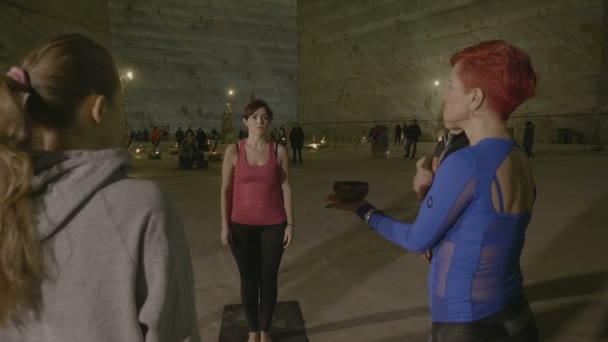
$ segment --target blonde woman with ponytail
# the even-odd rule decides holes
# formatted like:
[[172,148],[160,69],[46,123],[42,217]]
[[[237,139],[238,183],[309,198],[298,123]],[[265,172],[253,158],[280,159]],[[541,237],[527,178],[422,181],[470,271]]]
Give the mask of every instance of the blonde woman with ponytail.
[[120,81],[112,57],[103,47],[79,34],[58,36],[42,44],[28,54],[21,66],[11,68],[0,80],[0,342],[43,341],[47,342],[144,341],[199,341],[190,257],[181,222],[172,203],[161,189],[152,182],[128,178],[126,173],[131,163],[130,155],[120,148],[125,119],[121,104]]
[[25,75],[14,67],[8,74],[4,81],[0,83],[0,143],[0,327],[6,324],[12,315],[24,310],[37,311],[40,305],[40,285],[43,277],[39,249],[32,218],[33,213],[29,190],[32,182],[32,162],[27,150],[28,129],[19,94],[24,92]]

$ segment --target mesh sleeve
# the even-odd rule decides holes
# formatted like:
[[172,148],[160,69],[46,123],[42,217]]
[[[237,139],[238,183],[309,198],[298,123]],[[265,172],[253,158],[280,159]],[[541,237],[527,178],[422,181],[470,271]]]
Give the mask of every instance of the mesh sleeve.
[[414,252],[422,252],[433,246],[462,214],[474,197],[476,164],[471,152],[465,149],[455,153],[440,166],[433,183],[427,195],[421,204],[417,218],[414,223],[405,223],[381,213],[373,214],[369,220],[370,226],[388,240]]

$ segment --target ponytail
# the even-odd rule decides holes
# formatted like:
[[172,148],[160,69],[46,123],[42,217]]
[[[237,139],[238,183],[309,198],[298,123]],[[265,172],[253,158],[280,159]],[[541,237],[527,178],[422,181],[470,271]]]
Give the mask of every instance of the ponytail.
[[40,290],[43,274],[39,243],[36,234],[33,219],[34,212],[30,193],[33,174],[32,160],[29,152],[29,133],[28,122],[23,104],[27,96],[18,82],[9,77],[1,76],[0,81],[0,327],[12,321],[18,321],[19,315],[26,311],[38,312],[40,305]]

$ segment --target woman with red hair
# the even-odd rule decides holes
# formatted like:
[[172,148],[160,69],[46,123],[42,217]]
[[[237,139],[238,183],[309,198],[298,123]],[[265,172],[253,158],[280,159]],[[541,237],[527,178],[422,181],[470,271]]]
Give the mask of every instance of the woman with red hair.
[[507,129],[506,120],[519,105],[534,95],[536,77],[527,54],[522,50],[503,41],[488,41],[465,49],[451,57],[452,69],[449,89],[444,98],[444,121],[465,131],[471,146],[452,153],[442,163],[434,176],[433,183],[421,205],[416,221],[412,223],[401,222],[386,215],[366,202],[342,203],[330,195],[330,207],[353,211],[373,229],[389,240],[409,250],[421,253],[431,248],[433,255],[429,277],[432,323],[431,342],[512,341],[538,341],[534,318],[523,293],[523,279],[519,263],[527,227],[530,221],[535,197],[534,181],[526,153],[513,142]]

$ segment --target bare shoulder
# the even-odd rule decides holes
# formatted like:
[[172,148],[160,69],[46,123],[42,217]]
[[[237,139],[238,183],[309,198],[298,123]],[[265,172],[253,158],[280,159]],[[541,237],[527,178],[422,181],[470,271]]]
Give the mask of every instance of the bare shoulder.
[[230,144],[226,147],[225,152],[225,156],[234,155],[236,154],[237,149],[236,144]]
[[277,144],[278,146],[278,155],[281,156],[287,156],[287,151],[286,147],[282,144]]
[[232,162],[233,164],[236,160],[238,155],[237,147],[236,144],[229,144],[226,148],[224,153],[223,160]]

